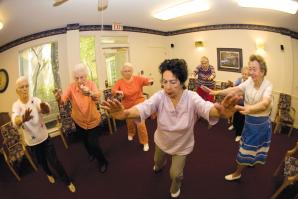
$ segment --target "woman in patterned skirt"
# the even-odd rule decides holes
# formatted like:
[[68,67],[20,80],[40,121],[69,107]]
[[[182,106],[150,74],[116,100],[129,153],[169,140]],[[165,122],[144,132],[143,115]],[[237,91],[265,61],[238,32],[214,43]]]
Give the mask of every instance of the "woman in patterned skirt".
[[264,78],[267,73],[267,67],[263,58],[258,55],[251,55],[249,59],[249,68],[250,78],[238,86],[218,91],[213,91],[207,88],[203,88],[213,95],[223,94],[224,95],[233,92],[241,92],[244,97],[244,106],[236,106],[240,113],[245,115],[245,122],[240,143],[240,148],[236,158],[237,168],[233,173],[225,176],[225,179],[229,181],[236,180],[241,178],[241,174],[244,168],[258,164],[265,164],[271,141],[271,122],[269,117],[272,106],[272,84]]

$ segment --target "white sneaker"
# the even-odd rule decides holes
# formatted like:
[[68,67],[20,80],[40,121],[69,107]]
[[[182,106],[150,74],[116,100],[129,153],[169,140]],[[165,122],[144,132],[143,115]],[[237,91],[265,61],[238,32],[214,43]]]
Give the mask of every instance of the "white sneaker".
[[76,187],[72,184],[74,183],[70,183],[68,186],[69,191],[73,193],[76,192]]
[[228,130],[231,131],[234,129],[234,126],[232,125],[228,127]]
[[239,142],[241,138],[241,136],[236,136],[235,141],[235,142]]
[[143,151],[148,151],[149,149],[149,145],[148,144],[144,144]]
[[180,187],[176,193],[171,193],[171,197],[173,198],[177,198],[180,194]]
[[128,140],[131,141],[133,140],[133,137],[132,136],[128,136]]
[[48,181],[52,184],[56,183],[55,182],[55,180],[53,176],[47,175]]

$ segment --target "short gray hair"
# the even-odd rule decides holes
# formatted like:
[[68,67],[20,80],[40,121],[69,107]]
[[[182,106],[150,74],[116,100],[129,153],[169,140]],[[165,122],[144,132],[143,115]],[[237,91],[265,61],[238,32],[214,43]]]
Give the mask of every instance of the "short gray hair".
[[121,70],[122,72],[124,68],[127,67],[131,68],[133,72],[133,66],[130,62],[126,62],[126,64],[125,62],[121,68]]
[[73,67],[72,73],[73,71],[73,76],[77,75],[78,74],[86,75],[86,77],[89,73],[89,69],[85,64],[81,63],[76,65]]
[[29,82],[28,79],[28,77],[24,76],[20,76],[19,78],[18,76],[18,80],[17,78],[15,85],[16,83],[17,89],[21,83],[25,81]]

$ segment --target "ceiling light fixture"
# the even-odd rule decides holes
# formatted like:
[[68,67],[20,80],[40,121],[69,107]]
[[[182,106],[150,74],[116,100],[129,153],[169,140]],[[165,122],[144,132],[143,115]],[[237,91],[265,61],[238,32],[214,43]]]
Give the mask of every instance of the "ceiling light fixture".
[[158,12],[153,15],[154,17],[159,19],[162,20],[167,20],[190,14],[191,14],[204,11],[209,10],[210,7],[208,3],[202,0],[190,0],[192,1],[187,1],[183,3],[177,5]]
[[107,9],[108,5],[108,0],[99,0],[98,3],[98,11],[102,11],[106,9]]
[[53,6],[55,7],[60,5],[66,2],[67,1],[69,0],[53,0]]
[[242,7],[246,7],[259,8],[275,10],[288,13],[291,14],[296,14],[296,13],[298,9],[298,3],[292,0],[238,0],[238,5]]

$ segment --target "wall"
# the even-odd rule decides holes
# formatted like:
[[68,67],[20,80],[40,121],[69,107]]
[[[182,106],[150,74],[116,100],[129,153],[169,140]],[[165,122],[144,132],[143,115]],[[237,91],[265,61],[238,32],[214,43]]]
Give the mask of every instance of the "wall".
[[[298,111],[298,80],[294,78],[298,75],[298,40],[289,37],[278,33],[252,30],[213,30],[170,36],[162,36],[143,33],[106,31],[102,32],[88,31],[84,32],[74,31],[69,31],[63,35],[58,35],[32,41],[18,46],[0,53],[0,68],[6,68],[10,77],[10,83],[8,88],[5,92],[0,94],[0,111],[10,111],[11,104],[17,99],[15,92],[14,83],[19,74],[18,69],[18,52],[26,48],[43,43],[51,41],[58,41],[59,51],[60,74],[69,74],[61,76],[62,83],[62,87],[65,88],[71,80],[71,66],[79,62],[79,58],[78,54],[79,50],[79,35],[96,35],[96,60],[98,68],[98,74],[100,78],[100,88],[104,88],[104,79],[106,79],[106,74],[101,53],[101,47],[99,43],[99,38],[101,35],[108,36],[128,36],[129,40],[128,44],[123,46],[129,46],[130,60],[135,67],[136,74],[143,70],[145,71],[145,75],[153,77],[155,84],[151,87],[145,88],[145,92],[151,94],[160,89],[158,66],[165,58],[182,58],[186,60],[189,66],[189,72],[190,74],[199,63],[201,56],[205,55],[210,58],[210,63],[215,67],[217,75],[216,80],[224,81],[229,80],[235,80],[240,74],[231,72],[217,71],[217,55],[216,48],[242,48],[243,54],[243,63],[246,64],[250,55],[256,52],[256,38],[263,39],[265,46],[265,52],[264,56],[268,66],[268,73],[267,78],[273,83],[274,89],[274,99],[275,107],[272,114],[274,117],[276,110],[276,105],[279,93],[282,92],[293,95],[293,105]],[[198,40],[203,41],[205,46],[203,49],[195,49],[194,42]],[[295,126],[298,127],[298,117],[296,114],[296,119]],[[280,50],[280,45],[284,45],[284,51]],[[170,48],[172,42],[176,47]]]

